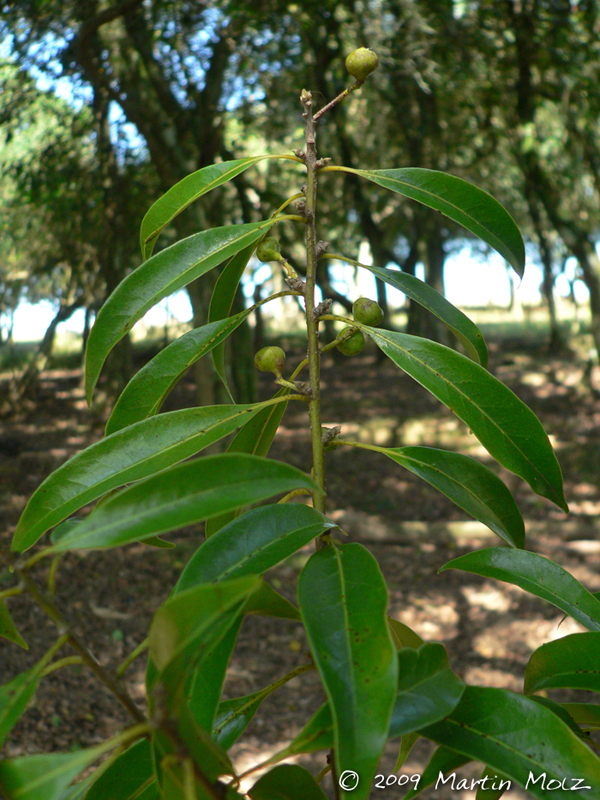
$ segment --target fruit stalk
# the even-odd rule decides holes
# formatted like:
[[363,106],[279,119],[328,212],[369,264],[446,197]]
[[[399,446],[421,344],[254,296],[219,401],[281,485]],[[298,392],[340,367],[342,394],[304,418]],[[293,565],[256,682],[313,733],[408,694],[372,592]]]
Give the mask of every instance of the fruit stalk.
[[313,504],[316,510],[325,512],[325,487],[324,448],[321,436],[320,385],[320,360],[318,340],[318,320],[314,319],[315,299],[316,269],[317,264],[316,249],[317,240],[316,230],[317,178],[316,133],[312,109],[312,94],[304,89],[300,97],[304,110],[303,116],[306,122],[305,129],[306,164],[307,173],[305,210],[306,218],[306,246],[307,258],[305,302],[308,346],[309,379],[311,390],[309,405],[309,412],[313,460],[313,478],[318,488],[313,495]]

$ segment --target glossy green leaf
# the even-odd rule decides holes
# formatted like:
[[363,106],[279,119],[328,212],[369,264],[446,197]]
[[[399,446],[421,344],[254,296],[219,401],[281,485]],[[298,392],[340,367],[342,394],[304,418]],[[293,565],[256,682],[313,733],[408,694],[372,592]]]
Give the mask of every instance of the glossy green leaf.
[[486,766],[481,776],[475,800],[498,800],[504,793],[510,789],[511,783],[507,776],[498,773],[498,771]]
[[566,724],[568,725],[575,734],[581,738],[585,738],[585,735],[578,726],[562,705],[546,697],[538,695],[531,695],[532,700],[543,705],[548,708]]
[[240,737],[252,719],[257,710],[268,695],[263,689],[249,695],[224,701],[219,704],[218,711],[215,717],[213,729],[213,737],[223,748],[228,750]]
[[569,573],[553,561],[532,552],[502,547],[495,547],[472,552],[450,561],[439,570],[458,569],[514,584],[554,605],[592,631],[600,631],[600,602]]
[[324,703],[315,713],[293,740],[288,747],[279,753],[280,758],[285,758],[296,755],[331,749],[334,745],[333,729],[331,713],[328,704]]
[[562,703],[562,707],[581,728],[592,731],[600,729],[600,704],[588,703]]
[[70,533],[64,536],[54,548],[58,551],[71,549],[113,547],[119,546],[177,529],[296,488],[313,488],[313,483],[304,473],[284,463],[243,454],[222,454],[200,458],[174,466],[119,492],[101,505]]
[[41,678],[41,669],[34,668],[22,673],[8,683],[0,687],[0,748],[2,747],[9,733],[22,716],[35,693]]
[[[214,287],[209,308],[208,319],[211,322],[228,318],[232,308],[236,292],[243,273],[254,251],[256,245],[252,244],[231,258],[221,272]],[[212,351],[212,358],[215,369],[232,401],[233,399],[228,382],[225,367],[225,347],[222,341]],[[245,312],[249,315],[253,309],[249,309]]]
[[299,610],[290,602],[265,581],[262,581],[261,585],[255,594],[252,595],[244,609],[244,613],[249,614],[254,614],[292,620],[301,621],[301,616]]
[[[232,432],[264,408],[264,404],[229,406],[225,405],[172,411],[137,423],[93,444],[73,457],[52,473],[38,488],[29,501],[19,521],[13,538],[12,549],[22,551],[32,546],[47,530],[87,504],[116,488],[161,471],[193,455]],[[76,531],[70,530],[60,536],[60,545],[71,541]]]
[[443,645],[438,643],[423,644],[417,651],[411,648],[403,648],[398,652],[399,666],[399,676],[397,693],[390,720],[388,737],[392,738],[414,732],[424,726],[441,719],[450,713],[458,704],[465,689],[465,684],[451,669],[446,651]]
[[[441,781],[440,776],[446,776],[450,773],[471,761],[471,758],[446,747],[438,747],[434,752],[428,764],[419,777],[418,783],[404,796],[403,800],[411,800],[421,792],[432,784]],[[443,782],[439,784],[443,787]]]
[[546,497],[567,512],[568,507],[564,498],[561,471],[548,437],[536,416],[516,395],[482,367],[461,354],[444,346],[420,337],[362,326],[386,355],[449,408],[467,425],[495,459],[528,482],[532,489],[540,495]]
[[548,642],[537,649],[531,656],[526,668],[524,680],[524,693],[529,694],[548,688],[565,687],[595,691],[600,691],[600,632],[573,633],[554,641]]
[[308,506],[287,503],[264,506],[250,511],[222,528],[198,548],[184,569],[175,587],[176,592],[201,584],[249,574],[262,574],[300,549],[326,530],[337,527],[319,512]]
[[586,797],[595,800],[600,797],[600,759],[551,710],[529,698],[500,689],[468,686],[460,703],[448,718],[422,730],[422,735],[477,760],[502,773],[526,789],[532,795],[546,800],[550,795],[543,787],[554,781],[550,788],[558,789],[564,779],[570,789],[572,778],[582,778],[585,785],[592,787],[586,793]]
[[420,477],[448,497],[459,507],[489,528],[513,547],[523,548],[525,543],[525,532],[523,520],[513,496],[504,483],[489,468],[472,458],[462,454],[425,447],[404,447],[395,449],[385,448],[376,449]]
[[[236,452],[266,457],[268,453],[282,418],[287,407],[287,402],[283,401],[266,407],[251,419],[240,429],[227,449],[228,454]],[[219,516],[208,521],[206,525],[206,535],[208,539],[221,528],[238,516],[242,512],[238,511]],[[276,393],[272,399],[286,397],[289,393],[289,389],[283,388]]]
[[326,796],[311,774],[303,767],[293,764],[284,764],[275,767],[260,778],[248,792],[249,797],[253,800],[327,800]]
[[419,733],[414,732],[402,736],[400,746],[399,753],[394,768],[394,773],[399,772],[406,761],[412,749],[416,742],[420,737]]
[[386,585],[376,560],[361,544],[353,543],[340,546],[331,545],[318,550],[311,556],[299,578],[298,595],[301,612],[315,662],[320,673],[332,712],[337,770],[340,775],[348,768],[360,775],[360,784],[352,795],[357,800],[368,797],[377,764],[386,740],[397,685],[398,665],[395,649],[387,623],[386,612],[388,597]]
[[[179,723],[183,723],[182,710],[188,701],[199,670],[214,653],[236,622],[248,597],[259,587],[260,581],[255,575],[215,584],[201,585],[172,597],[161,606],[152,621],[149,636],[149,654],[158,673],[156,677],[163,685],[167,696],[166,703],[170,712],[175,714]],[[205,710],[204,721],[209,732],[212,728],[212,720],[218,699],[216,697],[214,709]],[[189,715],[194,727],[200,727],[191,708]]]
[[191,715],[198,726],[211,733],[219,705],[226,673],[237,639],[244,618],[241,614],[234,622],[220,642],[209,654],[202,659],[202,663],[196,667],[190,679],[190,685],[189,696],[187,701]]
[[106,427],[106,436],[158,413],[164,401],[174,386],[192,364],[211,351],[218,343],[223,341],[248,316],[249,310],[231,318],[206,325],[188,332],[170,344],[162,350],[134,375],[121,394],[114,407]]
[[72,753],[56,753],[48,755],[33,755],[0,762],[0,788],[8,800],[57,800],[61,800],[69,785],[84,769],[106,751],[106,744]]
[[409,274],[394,270],[370,266],[362,263],[358,265],[368,270],[378,278],[399,290],[436,316],[450,329],[465,348],[469,357],[480,363],[483,367],[487,367],[488,357],[488,350],[482,333],[472,320],[448,301],[445,297],[423,281]]
[[369,170],[352,169],[347,167],[336,167],[336,169],[356,174],[401,195],[417,201],[442,213],[480,238],[504,257],[521,278],[523,276],[525,264],[525,248],[519,229],[509,213],[491,195],[465,180],[439,171],[416,168]]
[[417,649],[426,642],[415,632],[405,624],[393,618],[388,616],[388,623],[395,645],[398,650],[404,647],[409,647]]
[[262,160],[275,157],[263,155],[224,162],[208,166],[188,175],[173,186],[152,205],[142,220],[140,231],[140,241],[143,259],[149,258],[152,253],[154,245],[164,227],[193,202],[213,189],[227,182]]
[[162,299],[187,285],[260,238],[273,224],[273,219],[268,221],[213,228],[193,235],[176,243],[153,256],[128,275],[115,289],[100,310],[87,342],[85,372],[86,397],[89,404],[102,367],[109,352],[145,313]]
[[4,600],[0,600],[0,637],[4,638],[14,643],[27,650],[29,647],[17,629],[5,603]]
[[86,793],[85,800],[159,800],[159,794],[156,776],[153,764],[150,742],[146,739],[142,739],[129,748],[116,759],[107,770],[102,773]]

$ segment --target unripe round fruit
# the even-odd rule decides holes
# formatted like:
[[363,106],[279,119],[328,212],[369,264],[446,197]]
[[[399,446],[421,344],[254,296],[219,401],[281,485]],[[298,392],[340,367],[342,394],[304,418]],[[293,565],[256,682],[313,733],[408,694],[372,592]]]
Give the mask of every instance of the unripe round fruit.
[[256,253],[258,259],[263,263],[274,261],[280,261],[281,259],[280,246],[278,240],[274,237],[268,236],[259,244]]
[[364,349],[365,339],[363,333],[359,330],[352,327],[354,326],[347,326],[339,333],[338,339],[348,331],[353,331],[352,335],[337,345],[337,349],[343,354],[347,356],[353,356],[358,354]]
[[353,316],[356,321],[371,326],[377,326],[382,320],[384,315],[382,310],[378,303],[367,298],[362,297],[356,300],[353,305]]
[[345,64],[347,71],[358,80],[362,82],[377,68],[379,61],[377,54],[372,49],[361,47],[350,53],[346,59]]
[[274,346],[270,346],[261,349],[255,354],[254,361],[257,368],[264,372],[272,372],[280,376],[286,357],[284,352],[280,347]]

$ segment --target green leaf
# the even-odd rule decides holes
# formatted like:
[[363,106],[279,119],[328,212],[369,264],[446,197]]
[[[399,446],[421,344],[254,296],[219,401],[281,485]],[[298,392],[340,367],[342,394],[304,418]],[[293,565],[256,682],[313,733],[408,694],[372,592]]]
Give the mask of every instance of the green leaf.
[[263,689],[249,695],[224,701],[219,704],[218,711],[215,717],[213,729],[213,738],[227,751],[240,737],[252,719],[257,710],[268,695]]
[[29,649],[27,644],[17,629],[7,608],[4,600],[0,600],[0,636],[18,645],[24,649]]
[[504,483],[489,468],[472,458],[461,454],[425,447],[403,447],[394,449],[382,448],[377,449],[439,490],[459,507],[489,528],[513,547],[523,548],[525,543],[525,532],[523,519],[512,495]]
[[506,791],[510,789],[510,781],[506,776],[491,768],[486,766],[482,773],[481,778],[482,782],[477,789],[476,800],[498,800]]
[[600,602],[568,572],[552,561],[532,552],[501,547],[494,547],[466,554],[449,562],[442,567],[439,572],[449,569],[459,569],[487,577],[491,577],[514,584],[554,605],[592,631],[600,631]]
[[301,621],[301,616],[299,610],[289,601],[279,593],[269,584],[264,580],[256,593],[250,598],[244,610],[244,614],[255,614],[299,621]]
[[103,772],[93,784],[85,796],[85,800],[159,800],[159,795],[156,776],[154,769],[150,743],[147,739],[142,739],[129,748],[116,759],[107,770]]
[[[267,406],[246,423],[238,432],[226,451],[232,453],[237,452],[266,457],[270,449],[271,445],[287,406],[287,402],[283,401],[271,406]],[[225,525],[242,513],[238,511],[219,516],[208,521],[206,527],[206,537],[209,538]],[[272,400],[289,395],[289,389],[283,388],[276,393]]]
[[143,260],[147,259],[152,253],[154,245],[164,227],[193,202],[208,192],[232,179],[260,161],[274,156],[256,156],[210,165],[188,175],[173,186],[152,205],[142,220],[140,231],[140,241]]
[[28,756],[0,762],[0,789],[4,790],[7,800],[57,800],[61,800],[71,781],[90,764],[106,751],[106,743],[97,747],[65,754],[61,753]]
[[419,780],[414,782],[416,785],[404,796],[403,800],[411,800],[429,786],[440,779],[440,775],[446,775],[450,773],[471,761],[471,758],[446,747],[438,747],[434,752],[427,766],[420,776],[417,776]]
[[326,796],[311,774],[304,768],[298,765],[290,764],[283,764],[275,767],[260,778],[248,792],[249,797],[253,800],[327,800]]
[[585,739],[585,735],[580,729],[572,718],[564,708],[558,703],[546,697],[534,695],[532,695],[531,699],[547,707],[575,732],[577,736]]
[[41,669],[34,668],[20,674],[10,682],[0,687],[0,748],[2,747],[9,733],[22,716],[35,693],[41,678],[41,674],[44,664]]
[[400,750],[393,771],[397,773],[401,769],[408,757],[415,743],[421,736],[415,732],[401,736]]
[[[74,512],[113,489],[156,473],[195,454],[233,431],[265,407],[263,402],[255,405],[217,406],[177,410],[144,420],[95,443],[76,455],[52,473],[38,488],[29,501],[20,519],[12,541],[12,549],[22,551],[28,549],[50,528]],[[61,535],[60,545],[71,540],[75,532],[71,530]]]
[[314,752],[326,749],[331,749],[334,745],[334,740],[331,713],[327,702],[319,708],[300,732],[292,741],[289,746],[279,753],[280,758],[286,758],[290,756]]
[[414,732],[424,726],[441,719],[450,713],[459,702],[465,689],[465,684],[451,669],[446,651],[443,645],[438,643],[429,643],[421,646],[418,650],[403,648],[398,652],[399,666],[399,677],[397,694],[390,720],[388,737],[392,738]]
[[388,624],[390,628],[395,645],[398,650],[404,647],[409,647],[417,649],[426,642],[415,632],[405,624],[389,616],[388,617]]
[[589,703],[562,703],[562,707],[571,717],[575,722],[585,730],[595,730],[600,729],[600,705]]
[[535,492],[549,499],[564,510],[568,510],[563,492],[561,471],[548,437],[536,416],[514,393],[480,366],[461,354],[444,346],[416,336],[361,326],[369,334],[384,353],[462,419],[495,459],[528,482]]
[[339,166],[337,170],[354,173],[403,196],[410,198],[439,211],[483,240],[504,257],[521,278],[523,276],[525,264],[525,250],[523,240],[516,224],[508,212],[491,195],[465,180],[439,171],[416,168],[373,170],[368,171]]
[[264,506],[248,512],[221,529],[197,549],[184,569],[175,587],[175,593],[200,584],[248,574],[262,574],[294,553],[325,531],[337,526],[317,511],[301,504],[286,504]]
[[195,670],[190,680],[190,691],[188,701],[189,710],[196,724],[208,732],[212,731],[215,717],[218,710],[227,668],[243,621],[244,616],[240,615],[233,624],[220,642]]
[[[231,310],[237,289],[243,273],[254,250],[256,244],[252,244],[231,258],[222,271],[217,280],[213,291],[209,308],[208,319],[211,322],[228,318]],[[225,368],[225,347],[221,341],[212,351],[212,357],[216,372],[222,381],[230,398],[233,400],[227,379]],[[253,309],[247,309],[246,315],[250,314]]]
[[175,385],[191,365],[209,352],[237,328],[250,312],[249,310],[234,317],[197,328],[185,334],[162,350],[134,375],[123,391],[114,407],[106,427],[106,436],[158,413],[165,399]]
[[[158,673],[157,678],[163,685],[167,693],[169,710],[180,717],[183,706],[187,702],[198,670],[213,653],[226,636],[240,614],[247,599],[260,586],[260,579],[255,576],[247,576],[238,579],[194,587],[171,598],[159,608],[152,621],[149,636],[149,654]],[[212,730],[212,718],[207,722],[208,731]],[[214,715],[208,710],[207,719]],[[198,725],[194,718],[194,726]]]
[[85,548],[102,548],[119,546],[177,529],[296,488],[312,488],[314,484],[304,473],[284,463],[241,454],[221,454],[185,462],[135,484],[117,493],[97,508],[70,533],[64,536],[55,547],[56,551]]
[[580,778],[591,787],[586,793],[586,799],[595,800],[600,797],[600,761],[563,721],[546,707],[528,698],[500,689],[468,686],[460,703],[447,719],[423,729],[421,734],[434,741],[484,763],[515,781],[533,795],[544,800],[551,795],[543,787],[554,781],[550,788],[556,790],[564,779],[567,787],[571,788],[571,779]]
[[587,632],[568,635],[560,639],[546,643],[537,649],[531,656],[526,668],[524,682],[524,694],[531,694],[545,688],[565,687],[595,691],[600,691],[600,632]]
[[87,342],[86,355],[86,397],[89,404],[102,367],[109,352],[145,313],[162,299],[187,285],[260,238],[266,229],[272,227],[273,219],[268,221],[221,227],[195,234],[174,244],[149,259],[128,275],[115,289],[100,310]]
[[426,283],[415,277],[403,272],[370,266],[362,263],[354,262],[359,266],[368,270],[378,278],[399,290],[436,316],[450,329],[465,348],[469,357],[480,363],[483,367],[487,367],[488,357],[488,350],[482,333],[472,320],[453,305],[442,295]]
[[353,543],[340,546],[330,545],[319,550],[311,556],[299,578],[298,593],[300,608],[316,665],[320,672],[333,717],[336,761],[339,776],[348,768],[360,775],[360,784],[352,795],[357,800],[368,797],[378,761],[385,743],[397,686],[398,664],[395,649],[387,623],[386,612],[388,597],[386,585],[376,560],[361,544]]

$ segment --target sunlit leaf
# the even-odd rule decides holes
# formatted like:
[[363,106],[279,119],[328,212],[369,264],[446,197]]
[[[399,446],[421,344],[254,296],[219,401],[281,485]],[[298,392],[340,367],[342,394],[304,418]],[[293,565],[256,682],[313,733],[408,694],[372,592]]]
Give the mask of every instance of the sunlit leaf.
[[86,396],[89,404],[103,365],[109,352],[145,313],[162,299],[187,285],[260,238],[266,230],[273,225],[273,220],[214,228],[193,235],[176,243],[153,256],[128,275],[116,288],[101,308],[87,341],[85,372]]
[[252,510],[222,528],[198,548],[184,569],[175,588],[177,592],[195,585],[248,574],[262,574],[291,555],[325,531],[336,526],[317,511],[301,504],[274,504]]
[[395,270],[376,267],[360,263],[359,266],[368,270],[376,277],[397,289],[439,318],[454,334],[465,348],[469,357],[479,362],[483,367],[487,367],[488,357],[488,351],[482,333],[472,320],[452,304],[440,293],[423,281],[409,274]]
[[361,781],[352,796],[360,800],[368,796],[378,761],[385,743],[396,692],[398,669],[396,652],[386,620],[388,597],[386,585],[376,560],[361,544],[353,543],[340,546],[332,545],[319,549],[311,556],[299,578],[298,593],[300,608],[315,662],[320,672],[332,713],[338,775],[348,768],[358,773]]
[[561,470],[547,435],[537,417],[512,391],[480,366],[461,354],[444,346],[417,336],[362,326],[386,355],[449,408],[467,425],[495,459],[528,482],[535,492],[549,499],[564,510],[568,510],[563,492]]
[[154,245],[164,227],[193,202],[213,189],[227,182],[262,160],[270,157],[263,155],[224,162],[210,165],[188,175],[173,186],[154,203],[147,212],[142,221],[140,231],[140,240],[142,256],[146,260],[152,253]]
[[525,541],[525,532],[523,519],[512,495],[504,483],[487,467],[474,459],[462,454],[425,447],[404,447],[400,448],[377,448],[377,451],[386,455],[436,488],[474,518],[481,522],[514,547],[523,548]]
[[516,585],[556,606],[592,631],[600,631],[600,602],[568,572],[554,562],[537,554],[527,551],[501,547],[495,547],[472,552],[448,562],[439,571],[450,569],[458,569],[488,577],[499,579]]
[[[55,470],[38,488],[29,501],[19,521],[13,538],[12,549],[22,551],[32,546],[47,530],[87,504],[118,487],[151,475],[193,455],[232,432],[264,408],[264,404],[217,406],[177,410],[141,421],[91,445]],[[72,539],[73,529],[61,534],[61,544]]]
[[227,319],[194,329],[183,335],[163,349],[138,371],[129,382],[121,394],[114,407],[106,427],[106,436],[153,415],[158,413],[164,401],[174,386],[192,364],[208,353],[234,331],[248,315],[249,311]]
[[395,645],[398,650],[404,647],[409,647],[417,649],[426,642],[415,632],[405,624],[393,618],[388,616],[388,624],[390,628]]
[[596,730],[600,729],[600,705],[592,703],[564,703],[561,704],[564,709],[572,718],[575,722],[585,730]]
[[390,190],[439,211],[483,240],[504,257],[521,278],[523,276],[525,264],[525,248],[519,229],[509,213],[489,194],[463,179],[438,171],[419,168],[409,168],[374,170],[362,170],[340,166],[333,169],[354,173]]

